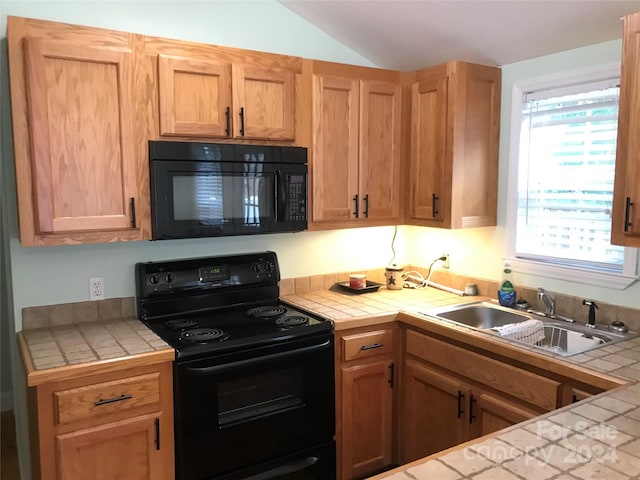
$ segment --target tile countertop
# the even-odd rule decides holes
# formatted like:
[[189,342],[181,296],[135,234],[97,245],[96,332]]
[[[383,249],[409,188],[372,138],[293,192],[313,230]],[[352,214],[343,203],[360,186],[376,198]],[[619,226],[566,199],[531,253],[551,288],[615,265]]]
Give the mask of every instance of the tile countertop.
[[163,361],[172,361],[175,357],[175,351],[136,318],[124,318],[78,323],[71,323],[24,330],[18,333],[18,341],[27,377],[28,386],[34,386],[41,383],[63,379],[80,374],[85,370],[116,368],[124,368],[126,362],[138,363],[142,360],[146,362]]
[[[561,480],[594,479],[623,480],[640,478],[640,382],[640,336],[636,338],[569,357],[562,357],[528,349],[530,354],[539,358],[554,357],[577,367],[628,380],[629,385],[606,392],[495,433],[452,448],[371,478],[377,480],[449,480],[462,479],[485,480]],[[392,291],[382,288],[379,292],[357,295],[328,291],[318,291],[286,296],[284,300],[334,320],[336,331],[357,327],[379,324],[395,320],[397,312],[416,313],[432,307],[478,300],[482,297],[462,297],[432,289]],[[448,323],[415,315],[405,315],[415,327],[421,322]],[[490,335],[447,324],[448,328],[464,332],[468,335],[489,337]],[[504,339],[484,339],[488,341],[505,343]]]

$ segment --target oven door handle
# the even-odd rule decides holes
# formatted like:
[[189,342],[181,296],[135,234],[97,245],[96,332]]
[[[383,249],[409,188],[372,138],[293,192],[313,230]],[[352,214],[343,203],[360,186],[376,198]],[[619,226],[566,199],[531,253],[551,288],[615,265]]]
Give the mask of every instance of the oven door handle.
[[312,466],[318,462],[319,458],[315,456],[310,456],[286,464],[245,478],[245,480],[268,480],[280,478],[284,475],[299,472]]
[[328,339],[322,343],[299,348],[282,352],[245,359],[223,364],[204,367],[185,367],[186,371],[196,376],[206,376],[220,373],[249,365],[254,365],[257,361],[261,364],[264,362],[283,359],[303,353],[308,353],[322,350],[330,346],[332,340]]

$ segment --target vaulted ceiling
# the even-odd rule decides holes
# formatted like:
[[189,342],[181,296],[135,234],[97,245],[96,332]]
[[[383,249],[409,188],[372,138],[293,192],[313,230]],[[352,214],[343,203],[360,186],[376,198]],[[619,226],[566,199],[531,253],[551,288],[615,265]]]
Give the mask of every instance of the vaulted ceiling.
[[453,59],[493,65],[502,65],[619,38],[623,35],[621,17],[640,10],[640,0],[367,0],[279,0],[282,4],[320,29],[380,67],[404,70],[411,70],[444,62]]

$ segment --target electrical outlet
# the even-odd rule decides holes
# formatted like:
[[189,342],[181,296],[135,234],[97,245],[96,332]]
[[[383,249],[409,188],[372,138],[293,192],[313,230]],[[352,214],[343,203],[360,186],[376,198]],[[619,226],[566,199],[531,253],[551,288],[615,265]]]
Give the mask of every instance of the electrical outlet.
[[450,267],[450,257],[449,253],[446,253],[442,254],[442,257],[445,257],[445,259],[443,262],[443,268],[445,269],[449,269]]
[[93,277],[89,279],[89,292],[90,300],[103,300],[105,295],[104,290],[104,278],[100,277]]

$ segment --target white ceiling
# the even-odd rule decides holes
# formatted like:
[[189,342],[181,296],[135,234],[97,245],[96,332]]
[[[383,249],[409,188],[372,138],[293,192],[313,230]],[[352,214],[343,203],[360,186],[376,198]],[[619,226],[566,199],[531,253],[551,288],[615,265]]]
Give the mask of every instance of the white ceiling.
[[622,37],[622,15],[640,11],[640,0],[367,0],[279,0],[282,4],[320,29],[380,67],[401,70],[412,70],[452,60],[460,60],[492,65],[503,65],[544,55],[615,39]]

